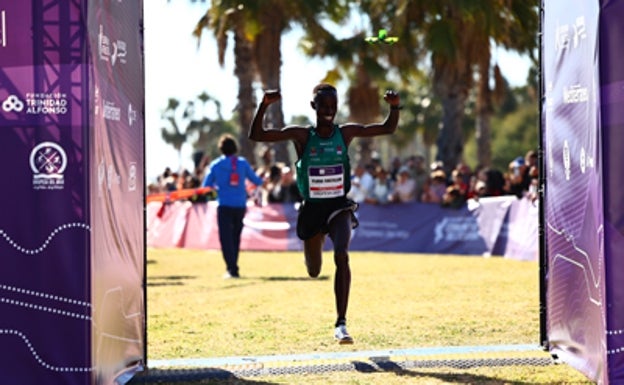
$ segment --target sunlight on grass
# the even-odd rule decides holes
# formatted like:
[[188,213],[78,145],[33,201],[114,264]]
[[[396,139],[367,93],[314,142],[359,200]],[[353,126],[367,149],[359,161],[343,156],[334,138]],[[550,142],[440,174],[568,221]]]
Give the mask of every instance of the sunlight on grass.
[[[243,252],[240,257],[241,279],[223,280],[224,264],[219,252],[178,249],[149,249],[148,254],[148,359],[193,358],[393,349],[421,347],[520,344],[539,344],[539,322],[538,267],[536,262],[524,262],[501,258],[360,252],[351,254],[352,285],[348,319],[349,329],[356,342],[353,346],[339,347],[332,338],[335,310],[333,291],[333,263],[330,252],[325,254],[321,278],[307,278],[301,252]],[[551,382],[541,382],[540,374],[525,374],[531,378],[515,383],[557,383],[549,374],[562,370],[579,382],[585,378],[566,366],[552,366],[552,370],[539,368]],[[496,376],[500,369],[481,368],[458,372],[471,376]],[[421,376],[432,384],[446,383],[443,376],[423,372]],[[306,375],[304,383],[324,383]],[[410,378],[396,379],[396,384],[409,383]],[[349,374],[330,374],[333,380]],[[442,372],[454,377],[452,368]],[[282,383],[280,378],[272,378],[273,383]],[[507,367],[503,373],[515,370]],[[360,383],[355,376],[352,383]]]

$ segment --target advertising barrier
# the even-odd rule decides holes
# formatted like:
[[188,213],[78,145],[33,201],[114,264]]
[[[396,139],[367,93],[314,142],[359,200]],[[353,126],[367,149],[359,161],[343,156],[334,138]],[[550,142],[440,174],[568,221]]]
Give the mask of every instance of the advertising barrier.
[[142,0],[22,0],[0,2],[0,161],[6,166],[4,172],[5,184],[0,197],[5,206],[0,217],[0,257],[3,261],[0,272],[0,383],[8,385],[39,384],[123,384],[144,366],[145,358],[143,171],[143,101]]
[[[537,236],[538,214],[536,203],[526,199],[518,199],[514,196],[483,198],[478,201],[471,200],[469,204],[459,209],[444,208],[436,204],[413,203],[391,204],[381,206],[361,204],[357,212],[359,226],[354,230],[350,249],[354,251],[373,251],[475,255],[486,256],[497,255],[516,259],[537,261],[538,252]],[[189,201],[176,201],[170,203],[154,202],[147,204],[147,246],[162,248],[170,247],[220,250],[216,220],[216,202],[202,203],[193,203]],[[244,222],[245,226],[241,238],[241,249],[273,251],[302,250],[302,243],[296,236],[297,209],[294,204],[270,204],[260,207],[249,204]],[[328,239],[326,249],[331,247]]]
[[624,14],[624,0],[559,0],[542,2],[542,86],[541,123],[542,174],[544,179],[543,214],[542,286],[544,290],[546,311],[541,318],[546,330],[545,345],[553,355],[574,367],[599,384],[624,384],[624,290],[623,286],[624,196],[621,192],[624,157],[621,147],[624,142],[624,72],[620,56],[624,49],[624,28],[621,21]]

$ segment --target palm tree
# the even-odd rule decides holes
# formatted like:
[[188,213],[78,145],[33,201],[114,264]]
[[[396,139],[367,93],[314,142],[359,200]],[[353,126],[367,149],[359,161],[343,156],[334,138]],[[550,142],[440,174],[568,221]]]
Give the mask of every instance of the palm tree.
[[[177,109],[180,107],[180,102],[174,98],[169,98],[167,106],[160,117],[168,123],[168,127],[161,127],[161,136],[165,143],[171,144],[178,153],[178,158],[179,168],[182,164],[182,156],[181,154],[182,146],[187,142],[189,134],[187,127],[183,130],[179,126],[178,121],[180,117]],[[183,117],[187,112],[182,112]]]
[[[491,127],[490,123],[495,104],[499,104],[503,101],[504,95],[508,90],[507,84],[500,71],[498,65],[491,66],[491,49],[493,44],[522,53],[532,54],[537,47],[538,13],[538,1],[528,1],[524,0],[508,1],[499,0],[475,3],[478,7],[473,13],[476,25],[481,26],[474,31],[475,51],[475,55],[478,59],[477,127],[476,132],[478,164],[490,166],[492,161],[491,140]],[[492,76],[494,80],[494,90],[490,85]]]
[[253,90],[253,83],[256,71],[254,65],[253,44],[250,36],[254,34],[247,30],[253,30],[253,24],[249,21],[250,17],[245,7],[232,3],[230,7],[220,6],[213,1],[211,6],[203,17],[196,24],[193,34],[198,39],[198,47],[204,29],[207,28],[213,31],[218,45],[218,59],[221,66],[223,66],[228,40],[227,31],[233,31],[234,39],[234,57],[235,63],[234,72],[238,80],[238,99],[237,114],[239,127],[238,134],[238,140],[240,147],[240,154],[250,160],[251,164],[255,163],[254,148],[255,143],[248,139],[247,130],[251,123],[256,103]]
[[[383,53],[365,41],[366,35],[364,31],[356,31],[354,35],[342,39],[338,39],[321,26],[317,25],[313,28],[308,29],[301,43],[304,53],[309,56],[332,57],[337,61],[337,67],[326,74],[325,81],[333,83],[346,78],[350,84],[347,90],[347,103],[349,110],[349,120],[364,123],[368,123],[381,119],[380,92],[380,85],[387,83],[387,77],[388,69],[380,63],[383,58]],[[374,148],[374,138],[358,138],[356,142],[355,161],[359,163],[366,163],[370,162]]]
[[[208,151],[213,157],[218,153],[216,144],[220,135],[224,133],[231,133],[233,129],[232,125],[223,119],[220,103],[215,99],[205,93],[201,93],[195,100],[188,101],[181,109],[181,103],[176,99],[170,98],[167,106],[160,117],[169,124],[161,128],[161,135],[164,141],[172,145],[178,153],[178,157],[180,168],[182,164],[181,152],[184,144],[190,143],[194,149],[203,152]],[[213,103],[215,112],[217,116],[215,120],[210,118],[212,111],[209,111],[207,106],[209,102]]]
[[[301,1],[279,0],[222,0],[218,2],[213,1],[208,12],[198,23],[196,29],[196,36],[201,36],[202,29],[206,27],[213,30],[219,42],[220,58],[225,50],[226,31],[234,31],[236,47],[234,52],[236,63],[235,73],[239,80],[239,107],[241,126],[241,137],[246,134],[252,118],[254,102],[252,87],[254,75],[258,75],[264,89],[279,89],[281,78],[281,36],[294,22],[313,29],[320,15],[327,15],[332,18],[339,17],[345,8],[341,1],[335,0]],[[285,126],[281,103],[275,103],[267,112],[268,123],[276,128]],[[286,142],[274,143],[276,161],[290,163]]]
[[[481,127],[479,134],[482,138],[482,146],[489,146],[489,129],[487,125],[491,108],[489,88],[490,74],[490,42],[493,41],[508,48],[523,51],[530,48],[536,32],[532,27],[537,25],[537,10],[533,1],[515,0],[479,0],[469,1],[439,0],[434,2],[409,0],[397,0],[395,6],[390,9],[394,27],[398,29],[402,44],[406,46],[407,55],[393,57],[393,63],[402,68],[410,68],[414,65],[408,61],[410,57],[419,57],[424,49],[429,56],[432,75],[433,90],[442,103],[443,111],[442,125],[437,140],[437,159],[442,161],[449,170],[462,159],[464,142],[463,122],[464,110],[470,91],[475,84],[475,70],[481,68],[480,77],[482,84],[480,95]],[[373,5],[379,5],[378,1],[370,0]],[[417,55],[409,52],[411,48]]]

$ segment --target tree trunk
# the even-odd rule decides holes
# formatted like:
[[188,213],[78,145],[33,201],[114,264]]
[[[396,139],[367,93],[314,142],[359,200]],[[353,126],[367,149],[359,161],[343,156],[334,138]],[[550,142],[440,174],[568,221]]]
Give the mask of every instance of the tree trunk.
[[480,60],[479,67],[479,81],[477,105],[476,128],[476,137],[478,164],[484,166],[490,166],[492,157],[491,150],[491,126],[490,122],[493,111],[492,100],[492,93],[489,85],[490,77],[490,50],[486,49]]
[[[261,8],[260,23],[263,27],[262,30],[256,38],[255,45],[255,57],[262,84],[264,89],[279,89],[281,80],[281,36],[285,28],[284,19],[281,7],[270,6]],[[267,111],[266,116],[268,125],[278,129],[285,126],[282,104],[281,101],[270,106]],[[276,162],[283,162],[289,165],[291,164],[288,148],[289,142],[275,142],[272,147],[274,148]]]
[[465,93],[459,92],[449,92],[445,95],[441,95],[443,110],[443,123],[437,142],[438,151],[436,156],[436,160],[442,161],[444,165],[444,169],[449,172],[456,166],[463,156],[464,140],[462,122],[463,122],[465,101],[466,100]]
[[[370,124],[380,119],[379,89],[372,82],[369,75],[360,62],[357,67],[356,74],[356,83],[348,90],[348,102],[350,115],[349,119],[351,121],[363,124]],[[374,143],[373,138],[358,138],[356,143],[357,155],[355,162],[366,164],[370,163],[372,159],[372,153],[374,149]]]
[[251,41],[245,37],[244,30],[237,28],[234,39],[235,43],[234,49],[235,65],[234,72],[238,80],[238,104],[237,108],[238,112],[239,130],[238,140],[240,147],[240,155],[246,158],[252,165],[256,165],[256,161],[254,152],[255,142],[248,139],[248,132],[252,121],[256,103],[253,90],[254,69],[253,64],[253,45]]

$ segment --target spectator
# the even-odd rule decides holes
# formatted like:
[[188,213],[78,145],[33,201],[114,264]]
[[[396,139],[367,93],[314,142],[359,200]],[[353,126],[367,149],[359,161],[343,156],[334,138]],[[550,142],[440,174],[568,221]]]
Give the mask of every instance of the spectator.
[[457,185],[453,184],[448,186],[442,199],[442,206],[444,207],[453,208],[457,209],[462,207],[466,200],[465,195],[461,191]]
[[257,186],[262,185],[263,181],[253,170],[245,158],[237,156],[238,148],[236,141],[231,135],[226,134],[219,139],[219,149],[223,155],[211,162],[206,176],[201,186],[216,187],[218,204],[217,211],[217,220],[222,253],[227,270],[223,278],[239,278],[238,262],[240,243],[240,237],[243,227],[243,220],[246,212],[247,200],[246,180],[250,181]]
[[351,182],[351,188],[347,196],[347,197],[358,203],[362,203],[371,190],[373,186],[374,180],[372,175],[364,164],[359,163],[354,170],[353,175]]
[[408,158],[405,163],[408,168],[409,168],[411,175],[415,182],[415,193],[416,199],[420,201],[422,194],[427,183],[429,179],[429,173],[426,167],[426,162],[424,157],[420,155],[415,155]]
[[294,173],[291,168],[282,164],[271,166],[269,181],[266,187],[267,193],[267,203],[292,203],[299,202],[303,199],[300,194],[294,178]]
[[386,204],[390,201],[391,187],[391,181],[388,173],[383,167],[379,167],[376,169],[373,187],[367,196],[364,202],[372,204],[377,204],[381,205]]
[[431,177],[429,181],[424,190],[421,200],[424,203],[442,203],[447,187],[447,181],[446,174],[442,169],[437,169],[431,173]]
[[391,202],[400,203],[412,202],[416,200],[416,184],[414,180],[411,175],[409,168],[407,166],[403,166],[399,171],[397,180],[394,185],[392,189],[390,200]]
[[528,189],[529,181],[527,178],[525,181],[525,175],[528,179],[528,174],[526,171],[525,161],[523,157],[516,157],[509,165],[508,172],[509,182],[509,186],[508,193],[514,195],[518,198],[522,198]]
[[388,170],[389,174],[389,178],[394,182],[396,182],[398,178],[398,174],[400,167],[401,169],[402,163],[400,157],[394,157],[391,162],[390,169]]
[[465,199],[467,197],[469,188],[467,183],[465,182],[466,178],[460,168],[455,168],[451,173],[451,186],[454,186],[458,190],[460,195]]

